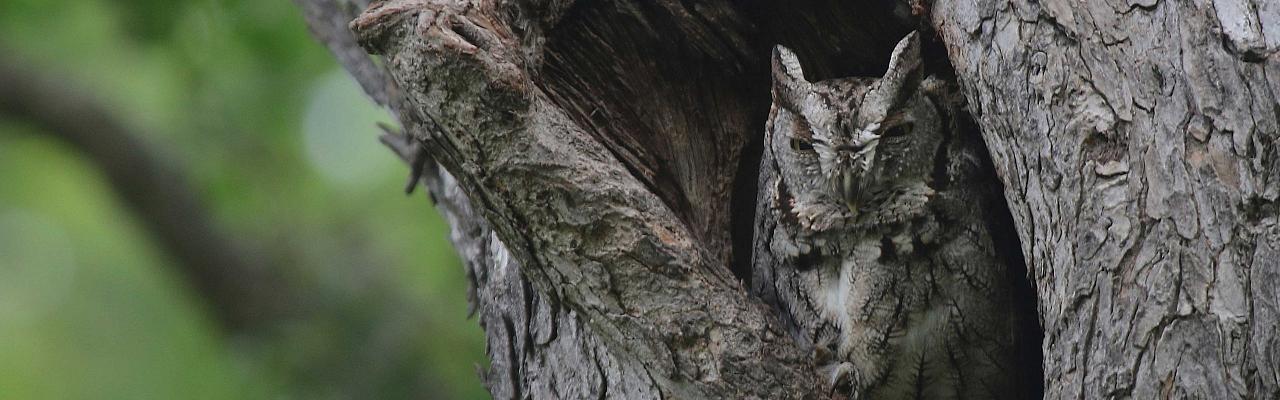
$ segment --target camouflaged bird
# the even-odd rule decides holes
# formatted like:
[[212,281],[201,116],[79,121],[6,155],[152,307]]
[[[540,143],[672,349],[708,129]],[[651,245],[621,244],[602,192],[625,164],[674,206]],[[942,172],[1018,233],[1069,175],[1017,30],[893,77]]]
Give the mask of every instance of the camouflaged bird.
[[821,371],[838,394],[867,399],[1012,398],[1015,318],[1009,299],[1010,277],[1006,263],[996,251],[986,221],[995,176],[983,157],[980,138],[962,134],[955,119],[960,102],[954,87],[932,77],[923,78],[919,38],[914,32],[896,44],[884,77],[806,81],[796,55],[780,45],[773,50],[773,105],[766,130],[756,228],[753,284],[757,293],[776,306],[800,343],[812,348]]

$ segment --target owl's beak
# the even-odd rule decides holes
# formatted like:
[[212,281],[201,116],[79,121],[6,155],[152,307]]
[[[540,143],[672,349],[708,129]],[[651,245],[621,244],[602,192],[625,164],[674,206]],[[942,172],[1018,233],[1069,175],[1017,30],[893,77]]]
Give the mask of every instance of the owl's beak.
[[850,169],[842,172],[840,182],[841,194],[849,211],[855,215],[858,213],[856,180],[854,172]]

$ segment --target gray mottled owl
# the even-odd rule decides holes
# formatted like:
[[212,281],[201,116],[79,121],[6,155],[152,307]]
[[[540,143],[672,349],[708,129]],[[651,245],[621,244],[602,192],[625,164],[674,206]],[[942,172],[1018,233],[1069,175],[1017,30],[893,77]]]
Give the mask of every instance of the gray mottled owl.
[[801,344],[812,347],[819,367],[837,393],[871,399],[1013,398],[1014,316],[1010,304],[1008,267],[995,250],[985,219],[994,177],[983,161],[979,140],[961,135],[954,120],[957,101],[953,88],[934,78],[923,78],[919,39],[913,32],[895,46],[886,74],[880,78],[847,78],[808,83],[795,54],[779,45],[773,53],[774,103],[767,126],[756,227],[753,288],[777,307]]

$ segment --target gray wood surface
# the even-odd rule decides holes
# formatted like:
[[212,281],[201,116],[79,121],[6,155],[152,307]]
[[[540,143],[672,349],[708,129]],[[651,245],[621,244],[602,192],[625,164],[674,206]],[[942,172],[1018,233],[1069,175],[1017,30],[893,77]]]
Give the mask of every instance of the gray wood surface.
[[[748,263],[759,142],[768,110],[768,50],[778,42],[797,50],[813,80],[879,73],[893,43],[914,26],[911,14],[926,15],[942,41],[996,165],[1039,296],[1047,398],[1279,398],[1280,226],[1280,147],[1276,141],[1280,66],[1280,6],[1264,1],[992,1],[972,0],[852,5],[836,1],[775,2],[755,1],[390,0],[367,6],[336,0],[299,0],[316,32],[375,99],[396,111],[409,138],[385,138],[408,156],[415,141],[425,143],[432,158],[423,179],[454,228],[452,237],[473,279],[473,304],[488,337],[491,366],[483,373],[495,398],[808,398],[829,396],[817,389],[813,366],[758,299],[748,296],[740,279]],[[380,58],[359,57],[343,21],[352,20],[360,44]]]
[[932,13],[1003,180],[1027,260],[1038,286],[1043,325],[1047,398],[1280,398],[1280,341],[1277,337],[1280,247],[1276,200],[1280,195],[1280,149],[1277,142],[1280,83],[1280,4],[1273,1],[1011,1],[939,0]]

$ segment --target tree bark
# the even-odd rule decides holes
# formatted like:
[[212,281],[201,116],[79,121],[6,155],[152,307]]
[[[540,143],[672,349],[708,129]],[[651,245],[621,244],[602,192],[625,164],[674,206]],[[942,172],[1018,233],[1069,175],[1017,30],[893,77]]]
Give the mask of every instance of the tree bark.
[[[893,43],[915,26],[938,36],[949,59],[931,67],[960,81],[1000,176],[1038,297],[1047,398],[1279,397],[1280,238],[1277,126],[1280,62],[1280,6],[1242,0],[1190,3],[945,0],[848,6],[835,1],[731,2],[516,0],[388,0],[367,7],[328,0],[300,0],[314,30],[375,99],[396,112],[407,134],[383,138],[408,159],[423,145],[429,157],[423,179],[453,227],[452,236],[472,276],[473,302],[490,343],[486,381],[496,398],[664,397],[771,398],[822,397],[809,357],[782,331],[771,311],[744,291],[759,149],[768,103],[768,48],[786,43],[812,66],[813,80],[850,75],[877,76]],[[353,52],[355,41],[339,22],[349,20],[361,46],[381,56],[382,66]]]
[[1280,398],[1280,341],[1277,337],[1280,297],[1280,234],[1276,201],[1280,193],[1280,149],[1277,142],[1280,83],[1280,6],[1267,1],[1164,2],[939,0],[932,12],[1003,180],[1025,253],[1039,289],[1040,312],[1045,332],[1045,372],[1049,398]]

